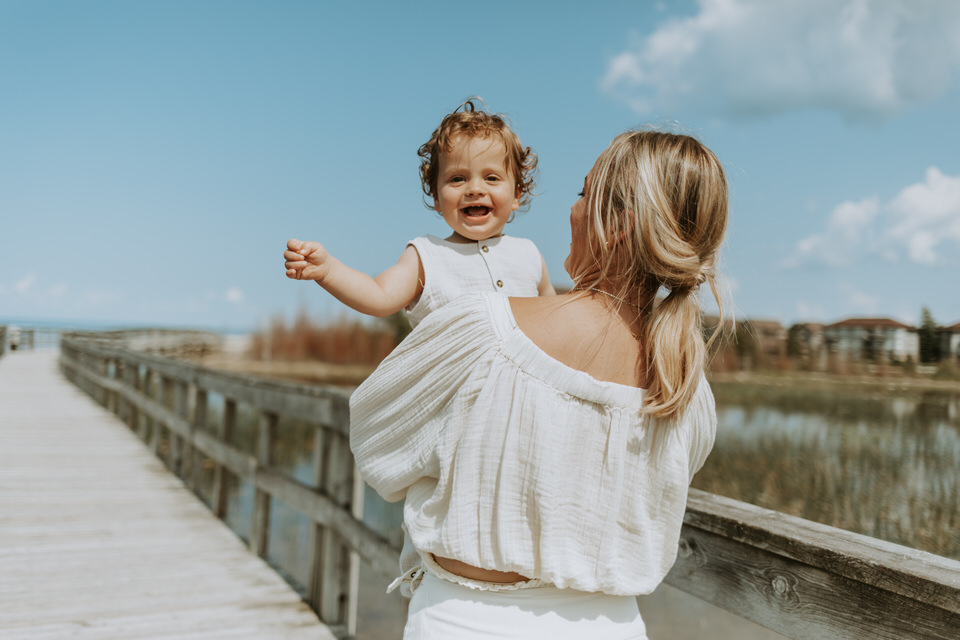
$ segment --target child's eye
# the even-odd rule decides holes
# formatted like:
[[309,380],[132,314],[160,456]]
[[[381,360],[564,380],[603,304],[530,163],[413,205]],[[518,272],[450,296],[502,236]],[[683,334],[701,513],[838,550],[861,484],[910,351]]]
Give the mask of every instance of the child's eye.
[[501,179],[497,176],[489,176],[486,178],[488,182],[496,182],[500,180]]
[[452,178],[451,177],[451,182],[457,183],[458,182],[463,182],[464,180],[465,179],[461,176],[456,176]]

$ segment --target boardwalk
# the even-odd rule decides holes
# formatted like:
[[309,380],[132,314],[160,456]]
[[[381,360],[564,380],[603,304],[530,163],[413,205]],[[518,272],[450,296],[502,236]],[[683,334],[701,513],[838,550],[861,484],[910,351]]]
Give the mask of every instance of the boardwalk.
[[291,640],[332,640],[334,636],[281,578],[253,554],[172,475],[121,422],[58,375],[55,350],[7,353],[0,361],[0,639],[163,639],[189,640],[237,638]]

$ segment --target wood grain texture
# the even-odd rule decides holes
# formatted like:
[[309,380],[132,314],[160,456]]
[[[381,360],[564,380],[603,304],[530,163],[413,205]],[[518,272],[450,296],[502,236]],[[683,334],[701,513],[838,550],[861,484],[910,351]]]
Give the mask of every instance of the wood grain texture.
[[197,639],[217,638],[297,640],[333,640],[335,636],[297,595],[265,562],[248,552],[243,543],[174,477],[124,423],[58,375],[55,350],[6,353],[0,364],[0,636],[6,640],[85,639]]
[[668,584],[791,638],[805,639],[956,640],[960,637],[960,562],[838,529],[692,489],[681,537],[678,559],[666,580]]

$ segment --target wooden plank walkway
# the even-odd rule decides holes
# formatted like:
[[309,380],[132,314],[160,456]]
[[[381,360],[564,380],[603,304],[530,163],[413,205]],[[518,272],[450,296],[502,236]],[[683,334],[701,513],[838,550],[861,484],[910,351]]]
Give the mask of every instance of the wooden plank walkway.
[[57,350],[7,352],[0,360],[0,638],[7,640],[83,639],[144,639],[197,640],[217,638],[269,640],[331,640],[335,638],[285,581],[253,553],[155,458],[123,423],[61,377],[56,366]]

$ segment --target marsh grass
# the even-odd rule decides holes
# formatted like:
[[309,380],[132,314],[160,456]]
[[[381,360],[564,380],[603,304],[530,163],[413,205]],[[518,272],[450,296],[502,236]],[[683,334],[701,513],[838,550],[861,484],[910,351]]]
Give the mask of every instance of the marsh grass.
[[316,323],[302,310],[289,325],[284,318],[274,318],[266,330],[255,332],[251,337],[250,354],[254,359],[292,361],[317,360],[334,364],[379,364],[410,330],[404,316],[396,314],[380,321],[362,321],[343,318],[329,323]]
[[695,487],[790,514],[960,560],[960,397],[956,393],[926,392],[907,394],[812,392],[714,384],[718,408],[718,431],[715,449],[693,482]]

